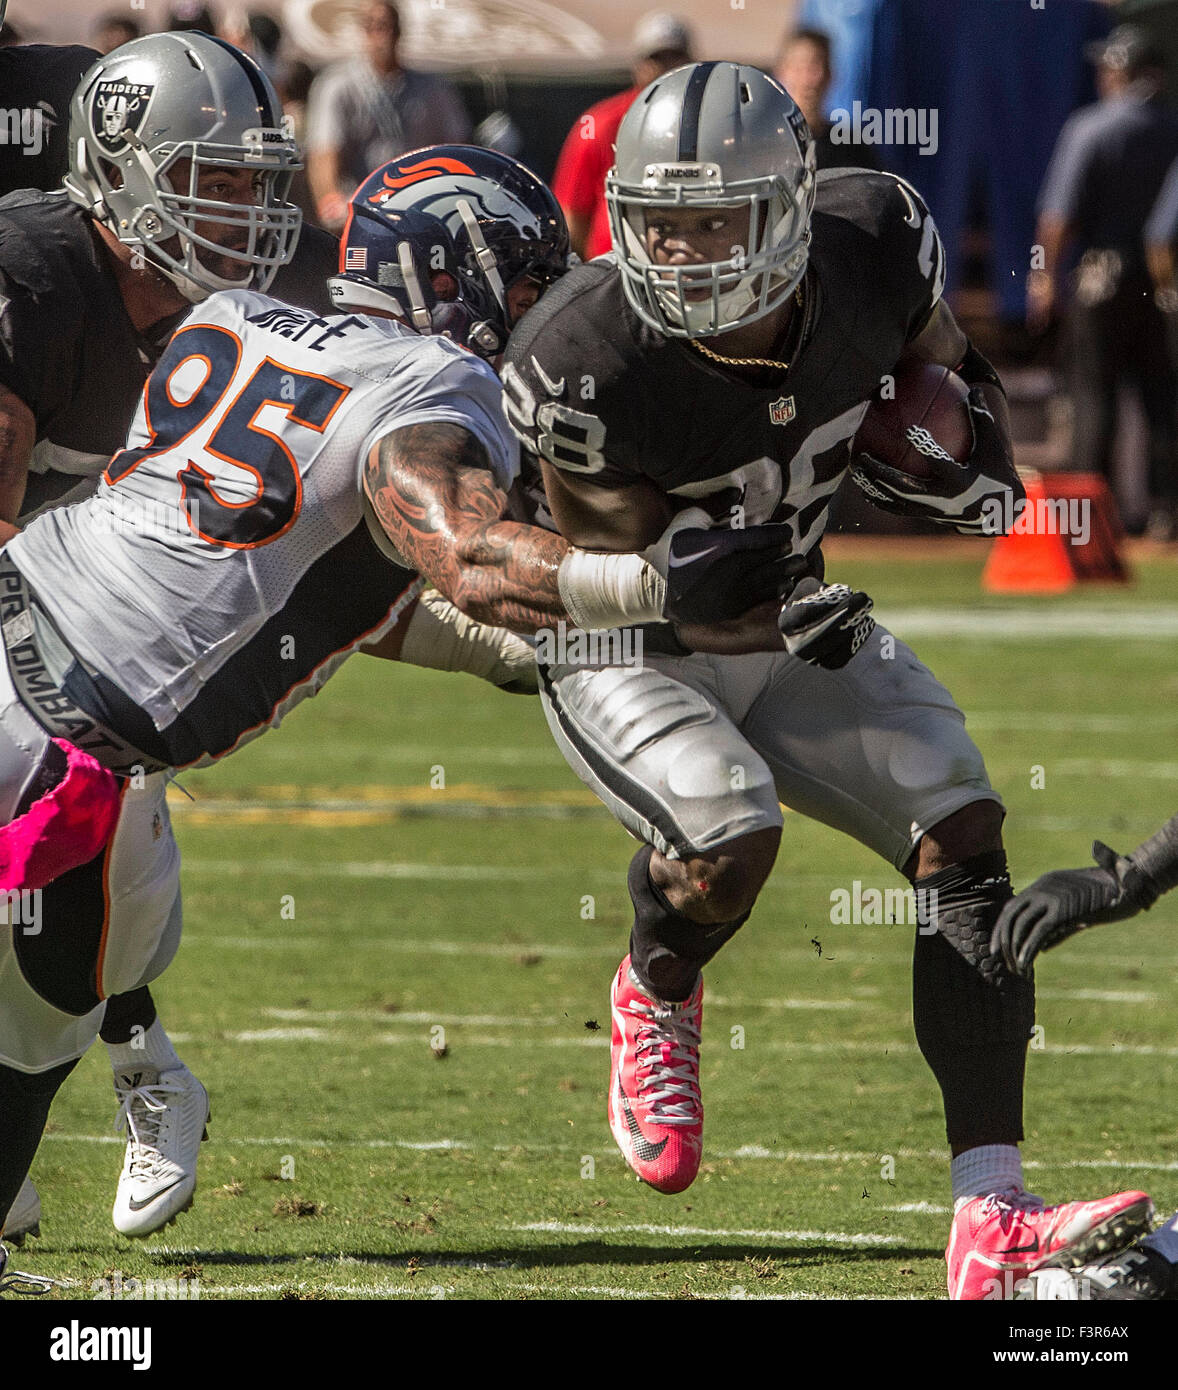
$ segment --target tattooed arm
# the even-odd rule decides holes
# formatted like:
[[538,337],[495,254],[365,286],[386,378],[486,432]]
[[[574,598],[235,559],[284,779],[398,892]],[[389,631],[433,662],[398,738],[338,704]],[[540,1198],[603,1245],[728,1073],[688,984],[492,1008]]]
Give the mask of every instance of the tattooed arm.
[[[530,634],[564,620],[585,629],[620,627],[662,620],[668,586],[647,559],[637,553],[591,552],[572,547],[561,535],[503,518],[508,496],[495,484],[485,449],[470,432],[451,423],[431,422],[396,429],[374,446],[365,464],[364,487],[378,521],[405,564],[425,576],[459,610],[481,623]],[[679,598],[677,629],[696,651],[733,652],[781,649],[781,636],[774,623],[718,622],[713,612],[703,624],[691,619],[692,603],[685,591]],[[776,592],[781,528],[756,528],[775,535],[757,537],[765,555],[758,558],[755,546],[739,545],[753,554],[755,570],[745,576],[760,589]],[[687,561],[675,571],[677,591],[695,571]],[[717,539],[707,552],[731,549]],[[740,532],[742,542],[753,533]]]
[[364,486],[379,523],[407,564],[429,579],[460,610],[481,622],[530,633],[568,618],[558,589],[558,570],[569,549],[568,543],[556,533],[502,519],[508,497],[495,483],[486,451],[471,433],[456,425],[436,421],[397,429],[374,446],[365,465]]

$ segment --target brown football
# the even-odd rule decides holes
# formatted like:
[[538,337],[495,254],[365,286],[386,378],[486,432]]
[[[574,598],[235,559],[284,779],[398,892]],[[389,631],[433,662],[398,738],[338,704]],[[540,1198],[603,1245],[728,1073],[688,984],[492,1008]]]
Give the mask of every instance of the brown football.
[[957,462],[967,461],[973,446],[973,435],[966,404],[968,385],[950,369],[936,364],[914,361],[899,366],[891,378],[885,378],[863,418],[852,445],[852,456],[863,452],[916,478],[931,476],[935,471],[931,464],[941,450]]

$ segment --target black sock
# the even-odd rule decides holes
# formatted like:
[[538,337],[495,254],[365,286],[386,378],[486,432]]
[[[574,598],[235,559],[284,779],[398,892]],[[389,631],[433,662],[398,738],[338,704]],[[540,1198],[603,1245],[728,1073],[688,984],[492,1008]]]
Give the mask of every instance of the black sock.
[[1023,1138],[1022,1109],[1026,1052],[1034,1022],[1034,984],[1011,974],[1000,958],[989,954],[990,933],[1003,905],[1012,895],[1004,852],[983,853],[916,882],[919,902],[936,893],[935,932],[924,927],[917,936],[913,964],[913,1013],[918,1043],[942,1090],[949,1142],[956,1146],[1016,1143]]
[[148,986],[142,986],[128,993],[109,996],[100,1033],[102,1042],[112,1044],[126,1044],[132,1040],[134,1028],[139,1027],[146,1031],[155,1022],[157,1011]]
[[650,878],[649,866],[654,847],[646,845],[634,856],[629,869],[628,881],[635,912],[630,948],[631,962],[635,974],[645,990],[665,1002],[681,1002],[692,995],[701,969],[735,933],[748,918],[749,912],[731,923],[710,925],[697,923],[676,910]]
[[23,1183],[39,1144],[54,1096],[77,1063],[76,1059],[44,1072],[29,1075],[0,1065],[0,1131],[4,1135],[0,1146],[0,1222],[5,1218]]

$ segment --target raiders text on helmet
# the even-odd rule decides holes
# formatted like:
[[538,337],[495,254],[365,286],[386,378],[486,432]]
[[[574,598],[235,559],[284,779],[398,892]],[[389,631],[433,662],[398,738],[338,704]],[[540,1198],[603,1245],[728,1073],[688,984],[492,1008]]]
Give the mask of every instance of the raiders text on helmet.
[[543,288],[566,271],[569,253],[568,233],[561,209],[547,187],[520,162],[501,153],[472,146],[436,146],[414,151],[375,170],[353,195],[340,247],[340,275],[328,283],[334,302],[343,309],[386,308],[424,332],[442,334],[488,360],[503,352],[511,326],[507,293],[518,280],[531,277]]
[[[155,34],[126,43],[98,61],[82,78],[71,105],[70,170],[64,183],[72,199],[111,229],[123,244],[136,247],[194,303],[219,290],[248,287],[264,291],[294,250],[302,214],[285,199],[292,173],[299,168],[298,153],[273,87],[252,59],[223,41],[196,32]],[[254,200],[247,203],[200,195],[202,177],[217,169],[253,173]],[[213,270],[210,257],[222,257],[241,265],[241,278],[229,278]]]
[[[763,317],[784,302],[806,271],[815,185],[815,155],[809,132],[795,103],[780,85],[755,68],[722,61],[687,65],[657,79],[639,94],[624,118],[617,137],[615,165],[605,183],[613,242],[628,302],[643,321],[667,336],[697,338],[725,332]],[[729,260],[656,266],[647,248],[647,228],[664,209],[748,209],[747,245],[734,246]]]

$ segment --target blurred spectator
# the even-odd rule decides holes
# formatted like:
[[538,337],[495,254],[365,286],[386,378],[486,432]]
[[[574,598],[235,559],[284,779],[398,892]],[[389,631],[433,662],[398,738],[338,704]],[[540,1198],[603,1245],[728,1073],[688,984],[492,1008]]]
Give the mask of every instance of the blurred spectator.
[[565,213],[573,249],[586,260],[610,251],[611,241],[604,196],[605,177],[614,162],[614,144],[621,121],[640,91],[657,77],[692,61],[692,37],[685,22],[666,12],[651,12],[641,17],[633,34],[633,87],[593,105],[576,122],[565,140],[551,186]]
[[[1156,289],[1155,300],[1162,311],[1171,316],[1178,315],[1178,159],[1168,172],[1157,201],[1144,230],[1147,264]],[[1178,318],[1171,318],[1171,323],[1178,327]]]
[[879,160],[874,147],[863,143],[835,143],[831,137],[831,124],[826,115],[826,99],[832,80],[830,37],[825,32],[814,29],[798,29],[785,39],[773,74],[798,105],[814,138],[818,168],[849,167],[879,169]]
[[306,150],[308,175],[320,222],[334,231],[343,227],[349,194],[374,168],[409,150],[435,143],[466,143],[470,133],[469,121],[457,94],[438,77],[404,68],[399,62],[400,18],[396,6],[386,0],[374,0],[363,11],[364,55],[335,65],[323,72],[312,85],[308,112]]
[[[285,64],[279,89],[285,116],[289,117],[293,125],[295,137],[301,149],[305,148],[307,102],[315,73],[309,65],[299,59]],[[305,218],[313,221],[316,214],[305,167],[293,177],[289,198],[301,208]]]
[[112,12],[101,17],[94,26],[94,46],[101,55],[106,55],[114,49],[141,36],[142,30],[140,25],[134,20],[118,12]]
[[281,30],[275,21],[268,16],[247,11],[243,5],[234,5],[225,10],[222,20],[215,32],[217,36],[252,56],[276,87],[280,82],[278,51],[281,40]]
[[198,31],[212,35],[217,33],[216,19],[211,8],[199,0],[173,0],[164,29],[170,31]]
[[1080,254],[1067,333],[1074,415],[1073,468],[1110,476],[1117,420],[1117,388],[1121,379],[1135,384],[1144,409],[1149,433],[1148,488],[1150,499],[1148,533],[1156,539],[1178,540],[1178,459],[1176,455],[1175,400],[1178,384],[1167,350],[1165,319],[1156,304],[1145,257],[1144,228],[1171,165],[1178,156],[1178,114],[1162,101],[1163,60],[1142,29],[1124,24],[1088,52],[1099,64],[1099,103],[1073,113],[1061,131],[1040,196],[1037,242],[1043,249],[1044,267],[1028,276],[1028,325],[1037,332],[1045,328],[1055,313],[1061,269],[1069,248]]

